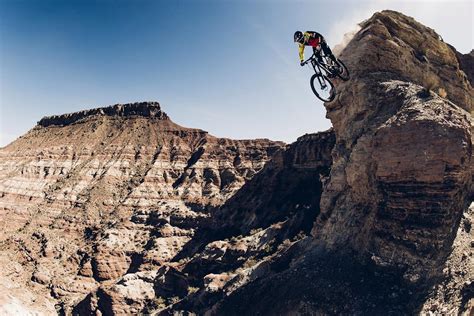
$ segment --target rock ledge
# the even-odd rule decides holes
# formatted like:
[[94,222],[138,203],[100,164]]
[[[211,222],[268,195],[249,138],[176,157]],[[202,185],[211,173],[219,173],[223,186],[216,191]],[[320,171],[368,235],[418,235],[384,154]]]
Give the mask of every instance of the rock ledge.
[[123,117],[138,116],[156,118],[162,120],[170,120],[167,114],[161,110],[160,104],[157,102],[135,102],[137,103],[117,104],[107,107],[97,108],[71,113],[60,115],[47,116],[42,118],[38,123],[39,126],[46,127],[54,125],[60,126],[64,126],[72,124],[78,121],[91,116],[116,116]]

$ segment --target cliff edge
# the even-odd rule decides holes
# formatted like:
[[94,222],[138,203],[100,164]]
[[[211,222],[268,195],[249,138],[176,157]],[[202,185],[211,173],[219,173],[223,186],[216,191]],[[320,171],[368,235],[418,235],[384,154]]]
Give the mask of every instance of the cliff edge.
[[472,109],[473,91],[469,78],[468,60],[442,40],[436,32],[411,18],[395,11],[381,11],[361,23],[361,27],[339,56],[351,71],[351,78],[348,82],[336,81],[337,94],[334,101],[325,104],[327,116],[332,121],[335,137],[330,175],[322,187],[319,210],[312,232],[312,238],[306,238],[293,246],[302,248],[286,255],[290,263],[285,271],[273,270],[227,297],[213,308],[213,313],[248,314],[409,314],[425,313],[472,314],[474,305],[472,283],[474,262],[472,248],[472,209],[468,208],[472,200]]

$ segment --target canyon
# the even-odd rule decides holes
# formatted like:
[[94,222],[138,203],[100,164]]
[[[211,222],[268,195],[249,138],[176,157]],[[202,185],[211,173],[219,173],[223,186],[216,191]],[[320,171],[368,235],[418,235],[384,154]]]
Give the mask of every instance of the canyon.
[[442,40],[435,31],[400,13],[385,10],[364,21],[339,55],[350,70],[350,81],[334,80],[337,91],[335,100],[324,105],[333,127],[327,131],[304,135],[291,144],[266,139],[236,140],[215,137],[200,129],[182,127],[172,121],[157,101],[116,105],[43,118],[29,132],[0,150],[0,314],[31,313],[76,315],[175,314],[235,315],[240,314],[456,314],[469,315],[474,312],[474,208],[473,119],[473,52],[463,55]]

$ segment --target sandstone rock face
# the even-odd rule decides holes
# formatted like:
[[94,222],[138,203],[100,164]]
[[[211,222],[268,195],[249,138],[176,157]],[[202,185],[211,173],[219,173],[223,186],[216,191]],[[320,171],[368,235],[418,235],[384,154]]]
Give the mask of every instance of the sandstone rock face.
[[442,313],[450,315],[470,315],[474,310],[474,283],[472,282],[474,273],[474,231],[471,226],[474,222],[474,203],[472,203],[469,209],[464,213],[453,244],[453,249],[447,260],[443,265],[443,282],[437,283],[425,302],[421,310],[421,314],[438,313]]
[[[423,101],[408,95],[404,98],[409,99],[396,115],[378,129],[374,139],[373,159],[376,166],[375,179],[380,187],[383,197],[379,203],[374,226],[375,241],[371,251],[381,258],[394,258],[391,263],[416,265],[422,264],[424,269],[435,269],[449,253],[462,213],[466,208],[469,195],[469,187],[471,179],[469,162],[472,152],[469,117],[465,112],[439,98]],[[421,93],[415,90],[410,93]],[[397,89],[401,86],[397,83]]]
[[0,315],[24,315],[49,314],[54,315],[56,311],[54,304],[54,300],[47,296],[43,295],[41,290],[41,286],[33,286],[25,287],[24,283],[28,282],[28,275],[24,274],[22,268],[21,264],[10,260],[4,256],[0,256],[0,265],[2,268],[2,274],[0,278]]
[[100,301],[101,306],[101,310],[105,311],[105,313],[118,315],[131,314],[139,314],[143,310],[145,301],[155,297],[155,293],[152,282],[154,275],[138,274],[134,275],[128,275],[117,283],[110,287],[105,288],[99,292],[102,297]]
[[72,124],[85,119],[88,119],[92,116],[126,117],[135,116],[154,118],[161,120],[169,120],[167,114],[162,111],[158,102],[139,102],[131,104],[118,104],[108,107],[102,108],[98,108],[67,114],[50,116],[42,118],[38,123],[39,126],[46,127],[55,125],[56,126],[63,126]]
[[[31,131],[0,151],[0,221],[2,228],[0,235],[2,255],[22,264],[26,274],[34,283],[44,285],[44,293],[48,293],[50,288],[59,309],[69,312],[74,303],[88,295],[93,305],[108,306],[120,312],[127,294],[135,301],[143,291],[153,296],[146,288],[153,287],[153,281],[147,285],[140,281],[114,285],[122,276],[143,271],[155,271],[172,260],[192,237],[199,227],[209,225],[213,209],[221,205],[260,170],[276,151],[284,147],[284,143],[265,140],[233,140],[213,137],[203,130],[185,128],[173,123],[156,102],[143,102],[114,106],[43,118]],[[143,307],[144,298],[135,303],[132,312],[139,312]],[[135,293],[134,287],[143,289]]]
[[[2,150],[0,167],[2,178],[0,207],[6,212],[11,212],[17,227],[29,220],[24,208],[42,203],[41,210],[29,210],[39,213],[35,220],[54,225],[66,225],[82,214],[83,219],[94,221],[113,211],[120,212],[120,207],[124,206],[129,210],[134,207],[156,207],[167,200],[183,202],[219,205],[231,195],[265,163],[268,159],[282,144],[266,140],[242,141],[215,138],[200,130],[183,128],[171,122],[155,103],[146,111],[142,103],[127,105],[122,105],[41,119],[40,124],[22,137]],[[59,216],[59,210],[66,208],[82,210],[86,207],[89,212],[73,211],[66,216]],[[43,218],[42,213],[47,213],[47,218],[56,217],[53,221]],[[7,226],[8,230],[18,228]]]
[[[140,310],[145,313],[166,312],[192,312],[200,314],[206,311],[224,295],[227,295],[287,263],[273,263],[297,241],[308,235],[318,210],[321,182],[328,175],[331,163],[331,152],[335,139],[332,131],[322,133],[303,136],[296,142],[274,154],[271,161],[215,212],[210,222],[205,222],[201,227],[188,228],[191,223],[180,220],[180,227],[173,226],[173,221],[166,220],[166,216],[156,217],[155,213],[142,211],[132,216],[134,225],[151,225],[155,227],[143,251],[134,265],[132,260],[128,273],[112,285],[106,284],[75,306],[77,314],[110,310],[127,312]],[[128,299],[129,305],[118,304],[128,297],[123,290],[119,295],[117,285],[132,286],[132,283],[123,281],[135,275],[139,275],[145,272],[157,272],[152,282],[142,278],[142,287],[152,285],[155,293],[153,298],[148,295],[140,300],[136,297]],[[196,221],[199,217],[197,212],[195,217],[188,213],[187,218]],[[113,235],[123,235],[117,230]]]
[[[301,136],[297,141],[289,146],[287,150],[276,153],[272,160],[265,167],[252,181],[248,183],[220,209],[217,215],[217,225],[247,233],[251,229],[267,227],[273,223],[281,221],[291,214],[304,214],[305,219],[301,218],[307,225],[319,214],[319,200],[321,192],[322,181],[328,176],[332,162],[331,152],[335,142],[335,137],[333,131],[329,131]],[[310,230],[309,226],[304,230]]]
[[93,274],[95,278],[101,281],[104,280],[111,280],[119,278],[127,272],[129,268],[131,261],[130,257],[126,255],[123,251],[112,249],[102,249],[97,249],[97,253],[94,257],[92,264],[93,270]]
[[332,121],[335,137],[330,175],[323,183],[318,215],[312,230],[313,240],[302,239],[272,262],[287,262],[284,270],[267,270],[259,278],[247,283],[215,304],[208,313],[214,315],[270,314],[289,315],[300,314],[323,315],[331,314],[392,315],[419,314],[472,314],[473,245],[472,210],[468,210],[472,177],[472,90],[465,61],[432,30],[397,12],[385,11],[375,14],[364,23],[339,56],[351,71],[351,79],[346,82],[336,81],[337,95],[333,102],[325,104],[328,118]]
[[[463,211],[468,204],[471,175],[470,165],[472,152],[470,111],[472,87],[460,68],[454,52],[442,42],[434,31],[423,26],[412,19],[392,11],[384,11],[367,20],[340,56],[353,70],[350,81],[337,84],[338,94],[334,102],[326,104],[327,115],[333,123],[336,136],[336,144],[333,154],[334,160],[330,178],[321,197],[321,213],[313,230],[315,237],[331,248],[345,247],[349,245],[360,253],[370,255],[379,264],[413,269],[413,278],[428,277],[439,272],[437,268],[447,257]],[[439,93],[443,88],[448,94]]]
[[[190,290],[188,295],[180,295],[181,299],[162,311],[163,313],[182,312],[190,312],[201,314],[207,312],[224,297],[230,295],[246,285],[286,268],[289,263],[288,254],[295,256],[301,246],[294,246],[298,241],[307,239],[315,218],[319,212],[319,202],[322,184],[325,180],[331,167],[331,153],[335,139],[332,130],[316,134],[304,135],[284,150],[277,152],[264,168],[249,181],[232,197],[217,210],[212,225],[208,228],[200,231],[177,258],[181,264],[179,268],[182,272],[181,277],[187,281]],[[165,301],[171,299],[170,294],[163,293]],[[177,275],[173,270],[172,275]]]
[[[468,54],[462,54],[456,51],[456,53],[461,68],[467,76],[472,86],[474,82],[474,49]],[[452,49],[455,51],[454,47]]]

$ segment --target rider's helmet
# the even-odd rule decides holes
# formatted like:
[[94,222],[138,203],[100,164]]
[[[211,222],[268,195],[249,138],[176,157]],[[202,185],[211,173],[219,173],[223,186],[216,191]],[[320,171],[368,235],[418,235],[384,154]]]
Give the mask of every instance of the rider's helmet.
[[294,34],[294,42],[297,42],[302,44],[303,43],[304,37],[303,33],[300,31],[296,31]]

